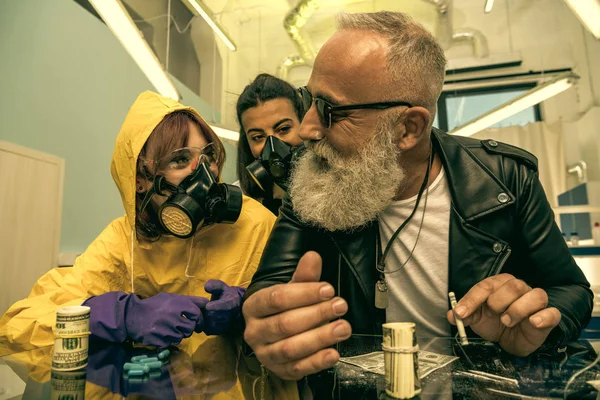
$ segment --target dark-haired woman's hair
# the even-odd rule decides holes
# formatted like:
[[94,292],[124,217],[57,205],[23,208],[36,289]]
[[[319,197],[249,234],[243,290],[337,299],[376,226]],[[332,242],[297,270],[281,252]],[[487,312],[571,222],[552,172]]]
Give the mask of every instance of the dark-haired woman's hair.
[[[165,116],[161,122],[155,127],[142,149],[138,157],[136,174],[138,178],[145,179],[152,181],[158,172],[146,161],[159,160],[176,150],[187,146],[190,131],[189,122],[195,123],[207,142],[213,144],[219,176],[225,163],[225,150],[220,140],[214,132],[199,115],[190,110],[179,110]],[[165,232],[160,223],[155,209],[149,206],[141,213],[141,205],[147,193],[136,193],[136,232],[138,237],[147,241],[157,241]]]
[[264,73],[258,75],[253,82],[247,85],[239,97],[236,105],[237,117],[240,128],[237,155],[237,175],[242,189],[245,194],[255,199],[263,201],[263,204],[273,211],[267,204],[273,201],[272,188],[268,188],[264,193],[256,184],[249,175],[245,167],[255,160],[251,151],[246,134],[243,127],[241,119],[243,113],[249,109],[256,107],[262,103],[272,100],[282,98],[286,99],[290,101],[295,111],[299,121],[301,121],[304,115],[304,108],[299,94],[295,88],[287,82],[269,74]]

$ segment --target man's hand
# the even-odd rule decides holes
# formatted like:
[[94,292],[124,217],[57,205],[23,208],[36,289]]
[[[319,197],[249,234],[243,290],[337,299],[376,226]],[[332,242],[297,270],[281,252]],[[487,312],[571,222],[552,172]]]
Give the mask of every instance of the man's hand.
[[328,347],[347,338],[352,334],[350,324],[344,320],[330,321],[347,313],[347,304],[342,298],[334,297],[334,289],[329,283],[319,282],[322,265],[321,257],[316,252],[308,252],[300,260],[290,283],[277,285],[257,291],[243,304],[243,313],[246,323],[244,338],[254,351],[259,361],[267,368],[283,379],[298,380],[305,376],[333,366],[339,359],[339,352]]
[[447,315],[449,322],[455,325],[454,313],[462,318],[465,326],[470,326],[472,330],[484,339],[496,342],[506,351],[516,356],[527,356],[541,346],[553,328],[559,324],[561,317],[559,310],[553,307],[547,309],[548,297],[545,291],[539,288],[533,289],[524,282],[509,274],[501,274],[487,278],[471,288],[463,298],[458,302],[454,312],[449,311]]

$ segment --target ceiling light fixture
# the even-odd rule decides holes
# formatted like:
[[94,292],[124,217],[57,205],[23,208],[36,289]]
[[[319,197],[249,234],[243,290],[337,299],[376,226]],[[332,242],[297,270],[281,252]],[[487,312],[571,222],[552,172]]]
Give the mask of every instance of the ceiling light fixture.
[[236,46],[228,35],[217,22],[213,20],[209,14],[210,10],[209,10],[203,5],[201,1],[195,0],[182,0],[187,3],[194,12],[202,17],[205,21],[212,29],[216,34],[225,44],[231,51],[236,51]]
[[494,0],[486,0],[485,6],[484,8],[484,12],[486,13],[490,13],[492,10],[494,4]]
[[119,0],[89,0],[92,5],[112,32],[120,42],[152,84],[161,95],[171,98],[175,100],[179,100],[180,96],[176,88],[156,56],[127,12]]
[[503,120],[523,110],[533,106],[566,90],[572,86],[580,77],[572,72],[567,72],[558,75],[554,78],[530,90],[525,93],[465,124],[454,129],[450,134],[461,136],[470,136]]
[[239,132],[220,127],[214,125],[210,125],[210,126],[213,130],[219,137],[237,142],[239,139]]

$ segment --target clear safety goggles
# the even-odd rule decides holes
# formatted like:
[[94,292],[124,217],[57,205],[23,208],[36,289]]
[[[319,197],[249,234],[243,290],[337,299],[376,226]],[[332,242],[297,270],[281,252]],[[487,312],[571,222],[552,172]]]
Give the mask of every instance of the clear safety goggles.
[[219,155],[214,146],[213,143],[210,143],[202,148],[194,147],[186,147],[175,150],[168,155],[158,160],[153,160],[146,162],[158,173],[166,173],[180,171],[195,171],[201,163],[206,162],[210,164],[219,160]]

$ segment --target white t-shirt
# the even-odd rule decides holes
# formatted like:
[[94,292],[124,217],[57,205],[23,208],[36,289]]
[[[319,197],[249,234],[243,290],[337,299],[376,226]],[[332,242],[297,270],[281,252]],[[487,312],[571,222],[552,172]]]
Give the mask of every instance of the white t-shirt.
[[[448,274],[449,223],[451,199],[443,167],[435,180],[423,194],[416,212],[413,217],[396,238],[385,261],[386,278],[388,287],[388,305],[385,318],[389,322],[416,322],[417,337],[424,338],[450,336],[450,325],[446,318],[448,307]],[[379,224],[382,252],[395,231],[413,211],[417,196],[410,199],[393,202],[379,217]],[[407,259],[415,243],[423,216],[426,194],[427,202],[422,227],[418,241],[411,258],[401,270],[395,272]]]

